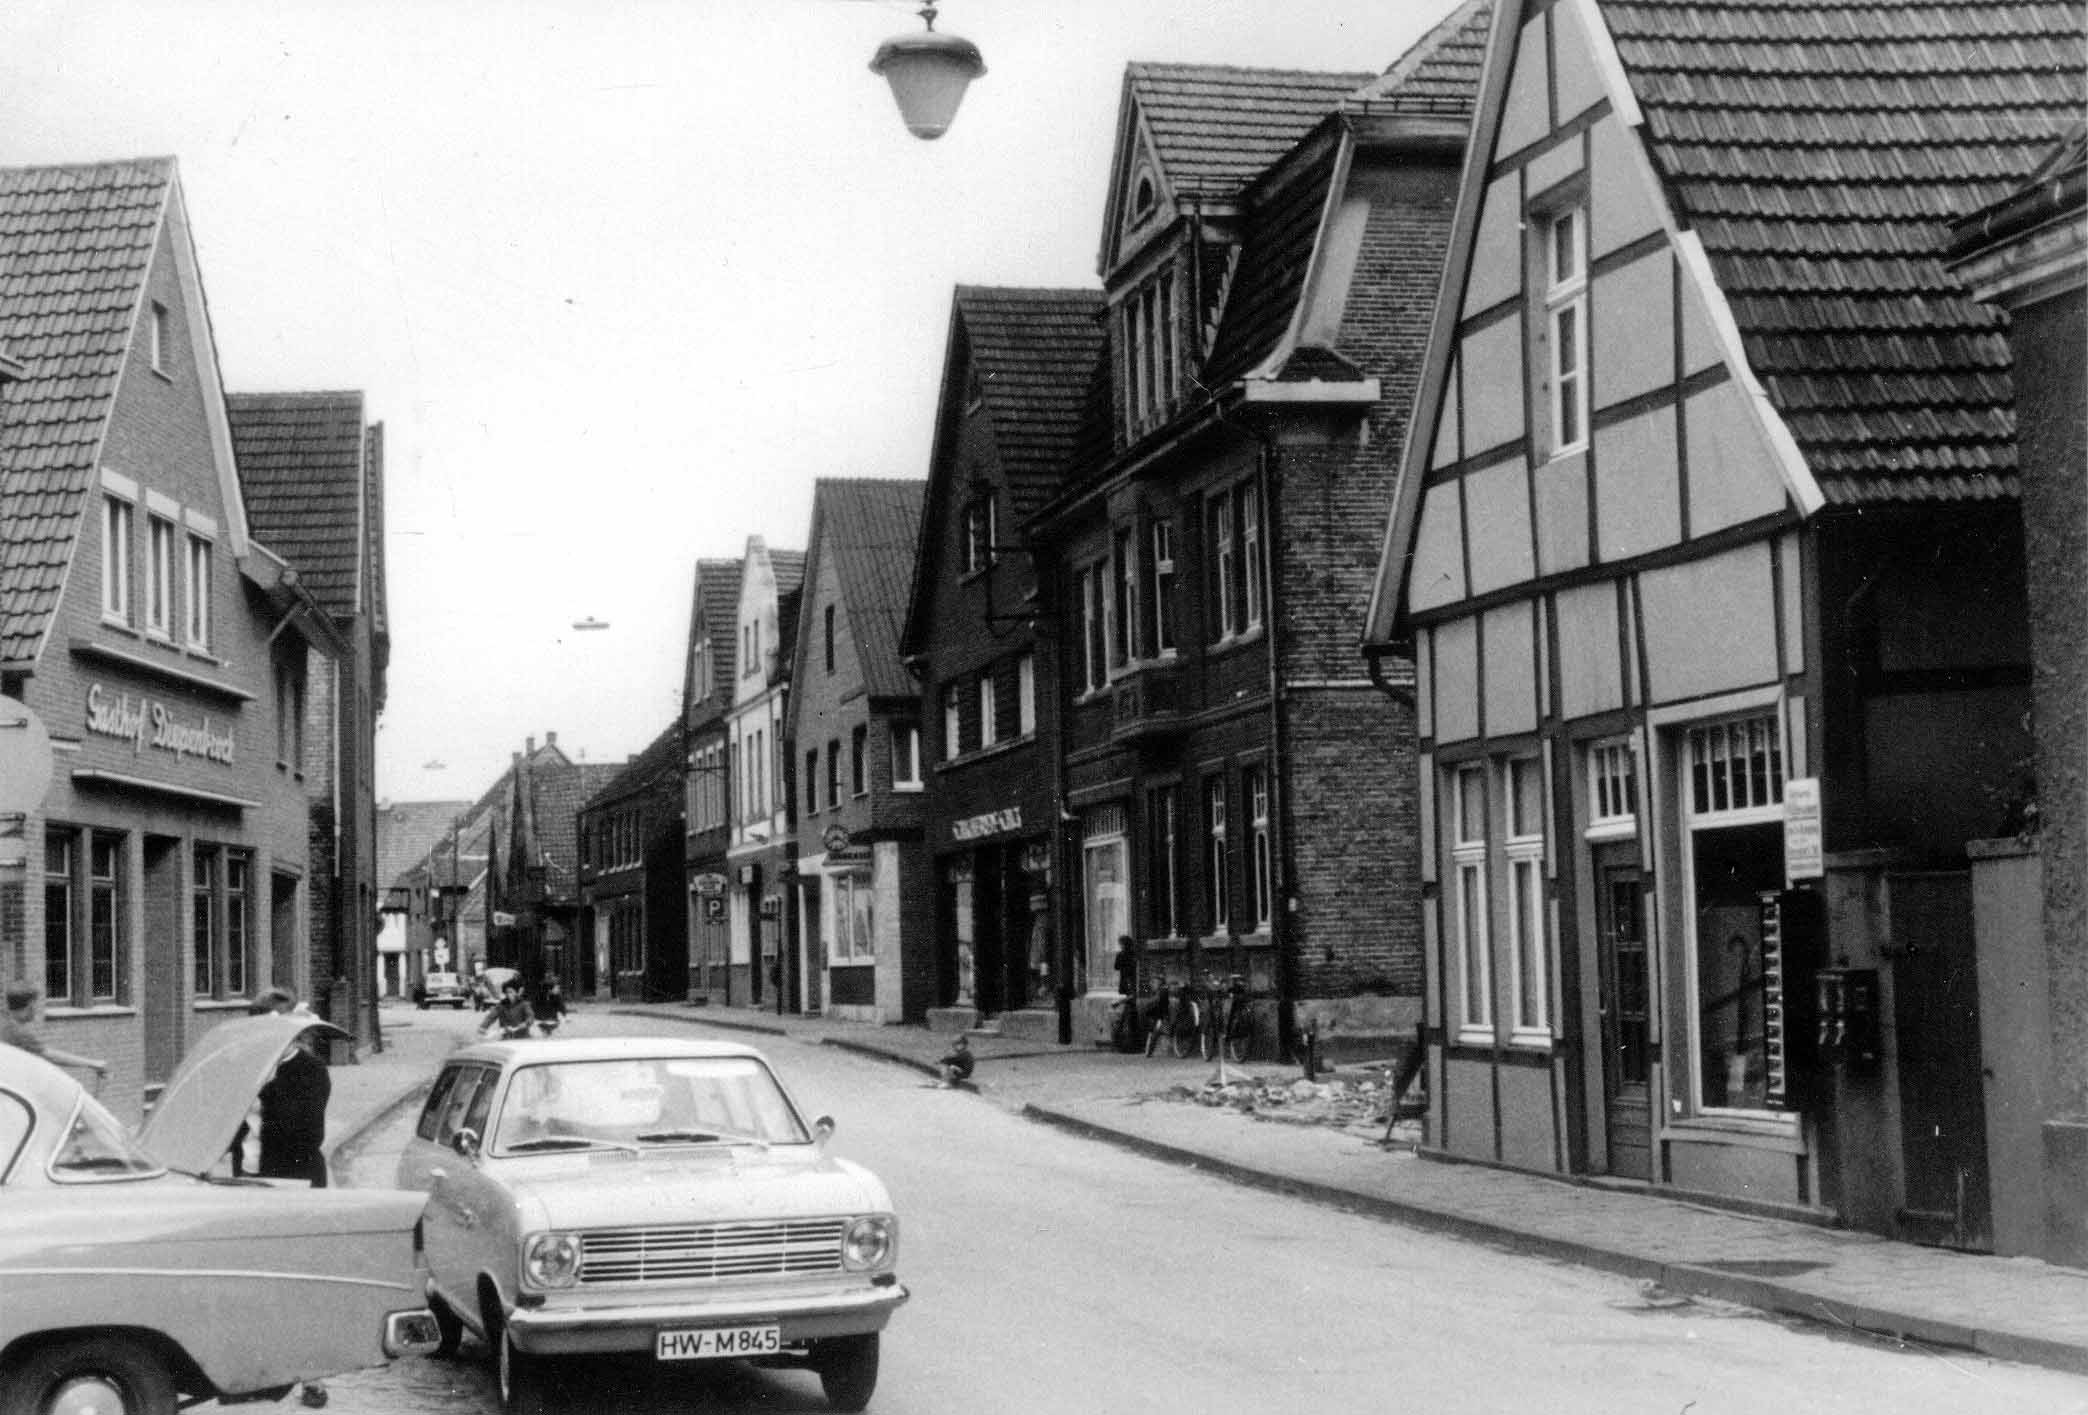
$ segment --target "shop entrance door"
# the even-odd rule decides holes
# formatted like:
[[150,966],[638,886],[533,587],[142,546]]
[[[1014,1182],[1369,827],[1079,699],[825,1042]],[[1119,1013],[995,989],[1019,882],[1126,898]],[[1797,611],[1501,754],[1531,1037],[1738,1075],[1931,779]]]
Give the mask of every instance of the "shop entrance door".
[[1888,882],[1894,946],[1893,985],[1905,1196],[1898,1218],[1902,1237],[1913,1241],[1983,1252],[1993,1247],[1985,1126],[1979,1013],[1969,875],[1963,872],[1892,874]]
[[1650,973],[1642,903],[1643,879],[1636,844],[1599,846],[1594,855],[1596,921],[1599,953],[1601,1034],[1608,1174],[1650,1182],[1652,1175],[1650,1084]]

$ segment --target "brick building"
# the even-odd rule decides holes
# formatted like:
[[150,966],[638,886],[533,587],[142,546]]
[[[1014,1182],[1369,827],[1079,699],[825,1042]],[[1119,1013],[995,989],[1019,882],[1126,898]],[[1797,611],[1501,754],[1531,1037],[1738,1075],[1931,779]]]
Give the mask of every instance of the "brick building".
[[693,585],[682,714],[685,792],[683,849],[689,966],[686,988],[689,1000],[722,1003],[731,999],[731,940],[727,902],[727,853],[731,843],[734,796],[730,779],[731,755],[727,725],[737,676],[738,604],[743,575],[742,560],[705,558],[697,562]]
[[795,828],[797,913],[810,1007],[862,1021],[921,1021],[930,1000],[934,976],[933,921],[921,833],[918,688],[899,658],[898,640],[924,489],[920,481],[820,478],[815,488],[790,683],[787,738],[799,763]]
[[1076,1036],[1100,1033],[1118,982],[1111,964],[1119,935],[1135,938],[1147,985],[1244,976],[1254,997],[1262,1053],[1273,1056],[1296,1025],[1381,1046],[1419,1021],[1423,980],[1416,805],[1404,667],[1394,660],[1369,677],[1355,651],[1392,479],[1449,224],[1488,9],[1475,1],[1454,13],[1381,76],[1135,64],[1125,79],[1101,248],[1108,355],[1087,458],[1027,529],[1051,554],[1069,858]]
[[689,959],[684,873],[683,725],[677,719],[579,807],[577,849],[580,900],[579,935],[593,956],[594,996],[645,1001],[683,998],[687,992]]
[[74,166],[0,169],[0,339],[14,374],[0,397],[0,692],[42,721],[54,753],[48,786],[12,833],[21,855],[0,886],[0,971],[43,987],[47,1040],[115,1064],[103,1099],[134,1119],[195,1040],[271,983],[326,1002],[306,952],[312,883],[304,770],[308,684],[344,646],[331,620],[283,560],[254,539],[237,470],[183,187],[173,160],[160,158]]
[[378,870],[375,797],[375,727],[384,703],[390,644],[384,591],[383,428],[367,421],[359,392],[229,394],[225,403],[252,534],[283,556],[337,633],[343,649],[307,677],[304,711],[310,726],[294,774],[303,783],[310,809],[309,947],[314,984],[327,987],[332,1018],[366,1042],[377,1038],[376,1000],[380,993],[377,927],[385,883]]

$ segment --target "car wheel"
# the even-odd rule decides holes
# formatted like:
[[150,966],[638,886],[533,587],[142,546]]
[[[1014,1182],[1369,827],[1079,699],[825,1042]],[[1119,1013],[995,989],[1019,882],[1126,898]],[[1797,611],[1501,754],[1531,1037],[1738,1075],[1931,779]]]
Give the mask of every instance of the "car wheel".
[[439,1342],[432,1354],[440,1359],[454,1356],[460,1347],[464,1332],[462,1321],[448,1304],[438,1296],[429,1294],[428,1307],[435,1320]]
[[82,1415],[86,1412],[104,1412],[108,1415],[174,1415],[178,1404],[173,1380],[162,1359],[136,1342],[116,1337],[94,1337],[52,1344],[26,1356],[0,1385],[0,1408],[12,1415]]
[[489,1325],[489,1336],[495,1354],[496,1384],[500,1407],[505,1415],[544,1415],[546,1408],[542,1367],[539,1359],[517,1348],[503,1323]]
[[820,1342],[816,1350],[815,1361],[824,1394],[834,1410],[859,1413],[868,1405],[876,1385],[879,1367],[879,1334],[872,1333]]

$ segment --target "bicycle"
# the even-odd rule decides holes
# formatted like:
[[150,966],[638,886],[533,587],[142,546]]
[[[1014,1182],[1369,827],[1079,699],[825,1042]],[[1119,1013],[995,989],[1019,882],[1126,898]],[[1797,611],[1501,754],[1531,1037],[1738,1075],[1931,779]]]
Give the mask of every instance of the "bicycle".
[[1226,980],[1222,990],[1216,987],[1214,974],[1213,1001],[1205,1010],[1200,1034],[1202,1058],[1207,1061],[1217,1059],[1221,1045],[1228,1060],[1244,1064],[1253,1048],[1253,1017],[1246,979],[1241,974],[1231,974]]
[[1145,1044],[1146,1056],[1155,1055],[1162,1035],[1166,1036],[1171,1054],[1178,1059],[1192,1056],[1202,1027],[1203,1008],[1193,985],[1185,984],[1171,988],[1164,985],[1158,990],[1151,1008]]

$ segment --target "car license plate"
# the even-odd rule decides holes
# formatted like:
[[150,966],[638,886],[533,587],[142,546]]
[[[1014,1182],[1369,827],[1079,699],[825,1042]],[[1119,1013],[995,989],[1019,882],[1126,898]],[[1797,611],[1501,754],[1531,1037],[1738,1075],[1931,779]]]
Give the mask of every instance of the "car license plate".
[[656,1357],[662,1361],[745,1357],[775,1354],[781,1350],[780,1328],[774,1325],[659,1331],[656,1336]]

